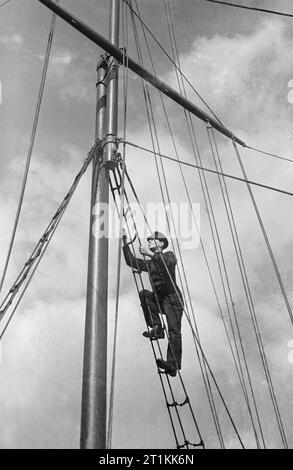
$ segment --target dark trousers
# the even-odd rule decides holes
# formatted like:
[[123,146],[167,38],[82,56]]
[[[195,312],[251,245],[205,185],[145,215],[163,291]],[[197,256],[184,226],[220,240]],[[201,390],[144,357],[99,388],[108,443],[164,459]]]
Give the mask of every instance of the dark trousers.
[[167,353],[167,361],[181,370],[182,347],[181,324],[183,309],[182,305],[178,297],[177,293],[174,293],[162,296],[157,295],[158,303],[154,293],[147,290],[144,290],[139,293],[141,304],[146,322],[149,327],[152,328],[156,325],[162,327],[162,325],[159,313],[164,314],[167,322],[169,339]]

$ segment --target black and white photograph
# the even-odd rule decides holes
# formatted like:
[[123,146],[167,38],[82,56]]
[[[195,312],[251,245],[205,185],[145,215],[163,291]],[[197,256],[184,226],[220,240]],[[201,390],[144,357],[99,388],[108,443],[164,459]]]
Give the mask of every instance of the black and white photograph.
[[94,450],[95,464],[134,468],[144,465],[196,465],[200,450],[284,450],[293,448],[293,14],[292,0],[0,0],[0,450]]

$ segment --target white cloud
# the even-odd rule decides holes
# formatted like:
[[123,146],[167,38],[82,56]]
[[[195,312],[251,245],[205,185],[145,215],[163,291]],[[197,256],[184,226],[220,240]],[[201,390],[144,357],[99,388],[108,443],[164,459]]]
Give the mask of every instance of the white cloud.
[[[195,87],[227,125],[235,127],[251,128],[252,124],[259,125],[263,118],[267,119],[273,104],[279,109],[287,100],[287,86],[293,64],[293,59],[290,53],[293,44],[292,39],[288,36],[284,23],[279,20],[265,20],[253,34],[230,37],[217,35],[210,38],[202,37],[195,40],[191,52],[181,57],[182,68]],[[199,101],[187,85],[187,89],[190,99]],[[283,91],[283,102],[280,96],[276,95]],[[176,87],[175,77],[171,80]],[[277,96],[279,101],[274,101]]]
[[[83,58],[76,54],[68,50],[61,50],[51,56],[48,72],[48,81],[56,87],[61,100],[67,102],[72,99],[86,101],[94,98],[95,91],[90,80],[90,73],[87,62],[87,57]],[[43,62],[44,56],[38,56]],[[82,59],[86,62],[81,63]]]
[[73,56],[68,52],[63,52],[65,53],[60,53],[52,56],[50,60],[50,61],[53,66],[62,65],[68,65],[72,62],[73,58]]
[[3,44],[13,47],[15,47],[23,45],[24,41],[24,39],[22,35],[14,33],[14,34],[0,36],[0,43]]
[[[61,50],[51,55],[49,65],[48,79],[52,82],[56,84],[60,84],[65,79],[67,72],[68,74],[68,69],[71,69],[74,60],[77,56],[66,50]],[[40,56],[40,60],[44,60],[44,56]]]
[[[6,376],[5,386],[0,391],[2,406],[0,412],[2,422],[5,422],[5,431],[0,438],[2,448],[32,448],[31,437],[25,430],[29,428],[33,435],[33,448],[70,448],[78,446],[79,428],[80,387],[81,387],[84,308],[84,302],[69,301],[47,302],[38,301],[33,304],[26,305],[13,320],[14,327],[12,334],[13,342],[4,340],[2,344],[2,361],[0,367],[0,375]],[[47,433],[40,432],[42,428],[47,430],[53,438],[48,440]],[[66,339],[62,333],[67,330]],[[13,343],[18,344],[17,348],[13,347]]]

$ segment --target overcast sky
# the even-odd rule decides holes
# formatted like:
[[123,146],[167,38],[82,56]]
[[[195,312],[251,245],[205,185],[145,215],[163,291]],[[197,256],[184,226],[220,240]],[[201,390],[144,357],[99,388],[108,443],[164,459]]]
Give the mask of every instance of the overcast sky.
[[[79,434],[89,221],[90,175],[90,170],[83,178],[29,289],[1,343],[0,390],[0,448],[79,448]],[[292,137],[293,100],[289,85],[293,77],[293,20],[194,0],[170,0],[181,64],[185,74],[226,126],[249,145],[292,158]],[[2,295],[7,292],[71,184],[93,142],[94,130],[96,65],[102,51],[63,21],[57,20],[44,97],[21,219],[11,262]],[[52,14],[36,0],[12,0],[0,10],[0,77],[2,89],[0,147],[0,269],[4,265],[17,205],[27,153]],[[113,440],[113,448],[174,448],[174,440],[149,343],[141,335],[145,327],[130,270],[123,263],[119,315],[117,372]],[[228,185],[258,320],[289,446],[293,446],[292,421],[293,372],[292,347],[292,326],[246,186],[241,182],[229,181]],[[255,447],[253,433],[201,248],[182,250],[190,291],[204,350],[246,446]],[[236,312],[238,317],[266,443],[271,449],[282,446],[259,357],[217,176],[206,175],[218,225]],[[292,197],[254,187],[254,192],[291,304],[293,300],[292,239],[293,222]],[[182,374],[207,448],[219,447],[196,358],[188,323],[184,318]],[[250,179],[292,192],[293,164],[241,149],[245,167]],[[128,168],[143,204],[161,201],[153,157],[129,147],[126,155]],[[127,139],[150,149],[151,143],[140,80],[129,73]],[[206,211],[196,170],[185,168],[184,173],[192,202],[201,205],[201,233],[226,319],[227,314]],[[107,37],[109,0],[61,0],[61,5]],[[170,54],[171,49],[163,0],[139,0],[143,19]],[[194,162],[183,111],[166,99],[165,103],[180,159]],[[111,240],[109,287],[109,359],[112,339],[116,289],[118,240]],[[175,152],[158,94],[151,91],[161,151],[173,156]],[[178,167],[167,161],[165,168],[172,202],[185,202],[187,198]],[[242,176],[232,145],[225,137],[216,136],[224,171]],[[169,61],[150,39],[155,66],[160,78],[177,89],[176,76]],[[214,167],[204,125],[194,120],[201,154],[205,166]],[[274,9],[293,13],[291,1],[234,0],[236,3]],[[226,445],[231,448],[240,447],[217,396],[216,401]],[[197,440],[187,412],[185,418],[190,441]],[[129,55],[137,58],[129,20]],[[187,87],[188,98],[207,111],[193,91]],[[178,401],[182,395],[179,380],[172,379]],[[119,136],[123,131],[122,109],[120,105]],[[145,66],[151,68],[145,52]]]

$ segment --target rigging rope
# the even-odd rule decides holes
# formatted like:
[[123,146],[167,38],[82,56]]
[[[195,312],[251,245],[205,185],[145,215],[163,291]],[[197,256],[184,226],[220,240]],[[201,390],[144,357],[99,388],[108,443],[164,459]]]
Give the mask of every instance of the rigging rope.
[[[177,58],[179,66],[180,66],[178,50],[176,46],[176,39],[172,21],[172,16],[169,1],[165,0],[165,5],[167,14],[169,31],[171,31],[170,36],[171,38],[171,32],[173,36],[171,39],[172,50],[174,56],[174,49],[177,54]],[[263,434],[260,423],[259,416],[255,400],[253,390],[252,394],[255,406],[255,409],[259,425],[264,446],[265,448],[265,444]],[[278,408],[275,404],[273,400],[273,403],[276,414],[278,421],[279,412]],[[275,399],[274,390],[269,387],[271,392],[272,400]],[[254,430],[258,444],[258,439],[255,428]],[[241,336],[239,331],[239,336],[241,344],[242,344]],[[220,175],[218,176],[220,183],[221,183]],[[182,79],[182,85],[184,89],[184,84]],[[172,38],[174,42],[174,48],[172,42]],[[214,130],[212,129],[213,137],[214,135]],[[214,156],[212,145],[211,145],[212,151]],[[238,318],[235,317],[236,323]],[[247,369],[248,377],[250,376]],[[245,364],[246,362],[245,356],[244,354]],[[177,78],[179,82],[178,73]],[[182,92],[180,87],[180,91],[182,95]],[[243,353],[244,355],[243,346],[242,348]],[[223,179],[225,183],[225,178],[223,178]],[[225,198],[224,201],[226,206]],[[219,169],[216,167],[217,171]],[[221,170],[223,172],[222,167]],[[251,383],[249,378],[249,382]],[[238,322],[237,327],[238,329]],[[177,157],[178,160],[178,154]],[[181,164],[180,167],[181,170]],[[250,406],[249,409],[250,412]],[[223,194],[223,189],[222,192]],[[228,211],[227,214],[228,216]],[[230,224],[230,219],[229,222]],[[233,240],[234,242],[234,237]],[[211,140],[210,143],[211,144]]]
[[[213,238],[219,268],[228,311],[234,340],[238,359],[239,361],[241,375],[240,375],[231,343],[222,312],[220,307],[220,312],[221,316],[227,336],[239,379],[250,414],[251,415],[243,374],[240,360],[233,326],[231,319],[229,310],[229,306],[227,302],[227,297],[223,278],[221,272],[221,266],[220,264],[216,246],[216,241],[214,237],[212,224],[212,220],[209,215],[209,221],[210,221]],[[165,0],[165,5],[168,22],[169,31],[171,44],[174,57],[176,56],[180,68],[180,63],[176,39],[174,28],[172,20],[172,15],[170,6],[168,1]],[[191,128],[193,132],[195,141],[195,135],[194,131],[193,124],[187,112],[185,112],[185,116],[194,152],[195,159],[197,159],[193,143]],[[213,212],[212,206],[211,204],[209,209],[207,202],[211,203],[210,196],[206,200],[205,192],[206,190],[208,195],[208,189],[206,180],[204,180],[205,185],[204,186],[199,172],[199,175],[201,180],[202,190],[204,195],[208,214],[210,210]],[[181,85],[177,73],[177,79],[181,94],[183,91],[186,97],[186,93],[183,81]],[[180,163],[179,165],[183,180],[184,177]],[[177,160],[179,160],[178,152],[176,151]],[[216,223],[214,219],[215,228],[217,232]],[[198,150],[198,156],[199,154],[199,148]],[[220,241],[218,237],[219,245]],[[253,420],[252,423],[254,425]]]
[[[221,125],[224,125],[214,112],[195,88],[182,71],[182,69],[176,63],[168,53],[161,43],[152,32],[142,19],[140,15],[135,11],[128,0],[123,0],[124,3],[126,3],[134,15],[136,16],[143,26],[143,27],[151,36],[159,47],[164,53],[175,67],[176,71],[180,73],[180,74],[188,84],[201,100]],[[246,145],[246,148],[250,149],[263,154],[276,158],[293,163],[293,160],[291,159],[274,154]],[[205,0],[208,1],[214,1],[212,0]],[[239,6],[238,4],[234,6]]]
[[[30,166],[31,160],[37,129],[42,102],[44,91],[48,68],[54,34],[55,28],[56,18],[56,14],[53,14],[47,45],[41,81],[37,102],[33,125],[30,141],[22,184],[21,190],[11,237],[9,245],[8,252],[5,263],[0,283],[0,293],[1,293],[6,275],[15,239],[24,197]],[[56,0],[56,3],[59,4],[59,0]]]
[[7,4],[10,0],[6,0],[6,1],[3,2],[5,3],[0,4],[0,8]]
[[[168,193],[167,189],[166,187],[167,195]],[[178,157],[178,156],[177,155],[177,157]],[[162,169],[163,169],[163,168],[162,167]],[[166,181],[165,182],[166,184]],[[162,191],[161,190],[161,192],[162,192]],[[192,303],[191,304],[192,306]]]
[[152,151],[152,153],[153,153],[153,152]]
[[[229,294],[237,326],[236,314],[230,288],[230,285],[224,257],[213,207],[208,187],[207,181],[204,174],[202,176],[199,171],[200,180],[210,224],[213,240],[216,255],[224,293],[235,346],[240,369],[240,374],[236,362],[235,363],[236,368],[247,405],[251,419],[256,439],[257,445],[259,448],[259,442],[251,412],[240,358],[230,311],[220,260],[221,257],[225,273],[226,282],[229,290]],[[168,0],[165,0],[165,7],[168,21],[168,25],[172,50],[174,55],[177,59],[180,68],[181,67],[178,50],[174,27],[173,25],[171,9]],[[194,127],[190,116],[185,110],[184,113],[193,149],[195,159],[197,164],[199,159],[202,166],[200,154],[196,139]],[[180,85],[178,74],[177,75],[177,79],[181,94],[183,93],[186,97],[186,92],[184,82]],[[197,157],[194,146],[192,136],[193,136],[197,149],[198,157]],[[237,328],[239,336],[240,343],[242,343],[239,328]],[[179,156],[175,146],[176,156],[179,161]],[[227,335],[230,347],[231,345],[228,333]],[[231,346],[231,350],[234,360],[235,358],[232,348]],[[220,258],[218,252],[217,241],[220,252]],[[179,164],[182,175],[184,175]]]
[[[147,153],[151,154],[155,156],[161,157],[170,161],[201,170],[204,172],[211,173],[218,175],[224,176],[226,178],[242,182],[251,185],[283,194],[293,197],[293,192],[287,191],[273,186],[267,185],[243,178],[233,175],[221,172],[208,168],[195,164],[180,160],[175,158],[150,149],[140,145],[134,143],[129,141],[125,141],[126,145],[128,145],[138,149],[142,150]],[[120,143],[124,142],[123,139],[120,139]]]
[[[205,364],[202,365],[201,359],[196,342],[195,346],[202,375],[207,394],[207,396],[210,406],[221,447],[225,448],[216,409],[208,375],[206,371]],[[196,330],[198,337],[199,335],[192,303],[190,291],[188,285],[186,274],[180,248],[178,241],[178,237],[176,237],[176,242],[184,278],[186,288]],[[158,150],[160,151],[160,147],[158,138],[153,110],[149,91],[147,90],[148,103],[145,103],[150,110],[147,115],[151,114]],[[168,127],[175,150],[176,152],[176,147],[172,131],[163,98],[160,92],[160,97]],[[166,195],[170,207],[171,207],[171,203],[162,159],[160,159],[160,163]],[[160,186],[160,190],[165,208],[166,205],[159,169],[156,159],[156,168]],[[156,72],[150,50],[144,30],[143,32],[154,74],[156,74]],[[171,219],[174,232],[176,232],[174,221],[173,213],[171,210]],[[169,233],[170,231],[170,223],[167,211],[166,211],[166,219],[168,223]],[[179,270],[180,279],[182,286],[182,291],[185,291]],[[153,151],[155,151],[154,141],[152,137],[153,147]],[[188,308],[185,314],[189,315]],[[192,206],[191,207],[194,218],[195,218]]]
[[[135,11],[130,4],[129,0],[123,0],[128,6],[133,13],[138,19],[141,23],[145,29],[151,36],[159,47],[164,53],[175,67],[176,71],[178,71],[184,79],[201,100],[207,107],[211,113],[220,124],[224,125],[214,112],[188,79],[181,69],[172,58],[156,37],[142,19]],[[250,149],[263,154],[279,159],[293,163],[293,160],[291,159],[274,154],[246,145],[246,148]],[[234,6],[239,6],[238,4]]]
[[224,125],[201,95],[199,93],[194,86],[187,77],[177,65],[176,63],[168,53],[161,43],[155,36],[150,29],[145,23],[142,19],[140,15],[134,10],[129,0],[123,0],[123,2],[127,4],[132,13],[137,17],[144,29],[148,32],[155,42],[171,62],[174,66],[175,68],[181,75],[202,102],[221,125],[224,126]]
[[[167,113],[166,112],[164,107],[164,109],[165,113],[168,124],[169,129],[170,129],[170,125],[169,125]],[[220,437],[220,441],[223,447],[223,441],[221,437],[222,436],[218,436]],[[162,187],[160,182],[161,192],[163,197]],[[153,63],[151,57],[150,55],[150,58],[153,66]],[[212,407],[212,412],[214,416],[214,414],[213,409]],[[163,108],[164,106],[163,100],[162,99]],[[167,196],[168,194],[167,188],[166,187]],[[191,307],[192,305],[191,299],[190,298]],[[217,424],[215,421],[216,427],[217,430]],[[164,172],[164,170],[162,166],[163,174]],[[179,159],[178,155],[177,154],[177,159]],[[158,172],[158,168],[156,164],[157,170]],[[160,176],[159,178],[159,183],[160,181]],[[170,131],[171,135],[173,134]],[[174,139],[172,139],[173,141],[174,144]],[[154,72],[155,74],[155,69]],[[149,100],[150,102],[150,97]],[[166,180],[165,183],[166,185]],[[161,164],[162,165],[162,161]],[[150,105],[151,107],[151,104]],[[154,148],[154,145],[153,146]],[[176,148],[175,149],[176,151]],[[184,270],[184,267],[183,268]],[[194,320],[195,322],[195,319]],[[196,322],[195,323],[196,325]]]
[[38,258],[37,262],[26,283],[17,301],[15,306],[8,319],[0,335],[0,341],[1,341],[14,315],[32,279],[45,253],[49,245],[51,240],[53,237],[61,219],[62,218],[59,218],[54,228],[50,234],[49,237],[48,241],[45,246],[42,252]]
[[[160,148],[159,143],[158,136],[156,130],[155,120],[150,96],[148,87],[143,81],[142,84],[144,92],[145,100],[150,132],[153,148],[155,151],[155,145],[153,131],[155,135],[156,142],[158,149]],[[134,18],[132,18],[135,37],[136,39],[137,51],[140,63],[142,64],[143,62],[136,26]],[[161,193],[164,205],[164,209],[166,207],[166,203],[161,179],[159,168],[156,162],[156,167],[160,188]],[[168,192],[164,170],[161,162],[160,161],[164,179],[166,194],[170,204],[170,198]],[[155,70],[150,51],[148,45],[144,30],[143,32],[148,50],[154,73],[155,73]],[[168,224],[169,232],[170,230],[170,222],[168,214],[166,208],[165,211],[166,219]],[[177,240],[178,251],[182,265],[184,271],[184,266],[182,260],[180,248]],[[200,366],[202,369],[201,360],[198,351],[197,352]],[[173,215],[171,212],[171,217],[173,226],[175,231]],[[182,283],[180,271],[179,270],[179,275],[181,283]],[[163,105],[164,105],[161,94],[160,93],[161,100]],[[184,295],[184,288],[182,284],[182,290]],[[223,441],[220,436],[220,440],[223,445]],[[205,379],[204,380],[205,386],[207,387]],[[138,10],[137,1],[136,3],[136,7]],[[192,307],[192,303],[190,299],[191,308]],[[211,406],[212,412],[214,408]],[[208,396],[209,400],[210,400],[209,394]],[[173,240],[172,243],[173,246]],[[185,279],[186,282],[186,276]]]
[[82,166],[73,183],[55,214],[51,220],[45,231],[19,275],[0,306],[0,322],[3,320],[9,308],[12,304],[21,287],[24,283],[36,261],[42,256],[52,238],[51,236],[55,231],[78,185],[80,180],[92,159],[97,157],[100,146],[100,141],[97,141],[89,153]]
[[211,3],[224,5],[232,7],[254,11],[265,13],[272,14],[285,17],[289,17],[293,18],[293,14],[290,14],[285,12],[281,12],[274,10],[266,9],[255,7],[242,5],[218,0],[203,0],[210,3]]
[[246,148],[254,151],[264,155],[270,156],[274,158],[290,162],[291,163],[293,163],[293,160],[286,157],[284,157],[271,153],[267,152],[251,146],[247,145],[246,144]]
[[[248,378],[249,386],[251,394],[259,428],[261,434],[262,442],[265,449],[266,447],[263,432],[257,405],[254,391],[246,357],[242,336],[240,332],[240,328],[236,313],[234,300],[231,295],[230,285],[228,279],[227,281],[232,308],[237,331],[246,372]],[[232,225],[227,203],[221,179],[219,175],[218,176],[219,182],[222,196],[230,229],[233,241],[235,252],[237,257],[238,252],[237,251],[235,239],[234,234],[232,229]],[[207,132],[212,154],[213,160],[216,168],[218,171],[217,163],[213,146],[208,127],[207,128]],[[260,445],[257,433],[254,424],[252,413],[250,406],[249,401],[247,403],[252,422],[254,429],[257,444],[260,449]],[[227,271],[225,266],[225,275],[227,279]],[[248,394],[246,399],[248,400]]]
[[[231,234],[234,228],[235,236],[232,234],[234,244],[238,262],[245,291],[248,305],[253,327],[255,334],[264,371],[273,406],[281,436],[281,439],[284,433],[283,425],[275,392],[264,348],[261,334],[255,310],[254,304],[244,261],[234,215],[228,189],[224,176],[222,179],[227,200],[227,212],[229,210],[231,217]],[[223,170],[214,131],[215,130],[211,129],[212,138],[216,151],[218,163],[221,171]],[[215,164],[217,168],[217,163],[215,160]]]
[[[210,224],[213,240],[216,255],[224,293],[230,322],[238,360],[239,360],[240,372],[239,372],[234,353],[221,309],[220,310],[221,317],[222,319],[237,372],[251,418],[257,444],[259,447],[259,442],[252,417],[241,364],[233,325],[231,317],[225,285],[222,273],[220,261],[214,231],[215,230],[217,235],[217,239],[219,244],[222,260],[225,271],[226,281],[229,288],[229,279],[228,279],[218,231],[208,187],[204,174],[199,173],[200,180]],[[174,27],[173,25],[171,9],[168,0],[165,0],[165,6],[172,50],[174,58],[176,57],[178,62],[179,67],[181,67],[178,50]],[[194,146],[193,137],[196,144],[198,156],[202,165],[200,154],[196,139],[193,123],[190,114],[184,110],[185,117],[189,132],[195,159],[197,164],[197,158]],[[180,89],[180,93],[186,96],[186,92],[183,80],[181,85],[177,74],[178,85]],[[179,165],[183,181],[185,182],[185,180],[180,163]],[[179,156],[174,142],[174,144],[177,160],[179,160]],[[234,312],[234,304],[231,298],[233,309]],[[210,212],[213,216],[211,219]],[[241,342],[241,337],[239,332],[240,340]],[[214,223],[214,229],[212,223]],[[187,194],[189,198],[188,191]]]
[[272,248],[265,228],[254,196],[250,184],[251,184],[248,179],[241,157],[239,150],[235,142],[233,144],[239,164],[242,172],[247,183],[247,186],[253,206],[257,216],[260,226],[262,232],[270,255],[271,260],[273,264],[274,268],[281,290],[288,312],[292,325],[293,323],[293,314],[287,294],[282,279]]

